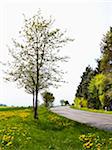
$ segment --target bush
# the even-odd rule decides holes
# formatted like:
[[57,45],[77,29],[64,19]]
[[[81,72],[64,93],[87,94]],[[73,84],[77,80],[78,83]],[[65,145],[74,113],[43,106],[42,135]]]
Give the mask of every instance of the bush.
[[97,98],[93,98],[91,97],[88,101],[87,107],[93,109],[100,109],[101,107],[101,103],[98,97]]
[[77,98],[79,97],[75,98],[74,102],[74,106],[78,108],[83,107],[87,107],[87,100],[83,98]]

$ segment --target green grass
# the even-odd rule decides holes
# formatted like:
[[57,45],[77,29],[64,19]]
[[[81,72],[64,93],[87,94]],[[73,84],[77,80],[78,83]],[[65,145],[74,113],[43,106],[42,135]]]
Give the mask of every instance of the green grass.
[[98,109],[93,109],[85,108],[81,107],[83,108],[76,108],[78,107],[71,106],[71,108],[81,110],[92,112],[100,113],[111,114],[112,114],[112,111],[106,111],[102,109],[96,110]]
[[[101,143],[101,139],[105,139],[105,144],[102,149],[102,150],[106,150],[108,146],[108,139],[112,137],[112,132],[110,132],[99,130],[95,128],[90,127],[83,124],[78,123],[65,118],[57,115],[49,111],[43,107],[39,107],[39,120],[34,120],[33,117],[33,113],[31,108],[24,108],[20,109],[16,108],[8,109],[10,108],[0,108],[0,150],[83,150],[83,142],[79,140],[80,135],[88,135],[88,133],[94,134],[97,140],[97,142]],[[86,136],[85,141],[87,138]]]

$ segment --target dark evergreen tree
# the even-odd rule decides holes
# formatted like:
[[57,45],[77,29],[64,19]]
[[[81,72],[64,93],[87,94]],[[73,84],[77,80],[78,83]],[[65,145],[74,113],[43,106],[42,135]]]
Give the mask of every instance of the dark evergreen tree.
[[105,36],[104,34],[104,37],[101,43],[101,52],[102,54],[101,59],[100,68],[103,73],[107,73],[112,72],[112,27],[110,27],[110,29],[106,34]]
[[101,59],[97,59],[96,62],[97,62],[97,66],[95,70],[95,74],[100,74],[102,72],[100,67],[101,65]]
[[86,67],[85,71],[84,71],[82,76],[81,77],[81,81],[77,89],[75,96],[80,98],[83,97],[84,99],[88,99],[89,97],[88,86],[92,77],[95,75],[95,71],[89,66],[87,67]]

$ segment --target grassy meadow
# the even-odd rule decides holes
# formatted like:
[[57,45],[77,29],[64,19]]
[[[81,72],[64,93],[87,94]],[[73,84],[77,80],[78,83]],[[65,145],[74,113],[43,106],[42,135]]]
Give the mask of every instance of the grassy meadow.
[[39,120],[34,120],[33,117],[33,113],[31,108],[20,108],[0,107],[0,150],[84,150],[88,149],[97,150],[108,150],[112,149],[112,132],[110,132],[99,130],[95,128],[92,128],[83,124],[78,123],[57,115],[51,112],[45,108],[43,107],[39,107]]

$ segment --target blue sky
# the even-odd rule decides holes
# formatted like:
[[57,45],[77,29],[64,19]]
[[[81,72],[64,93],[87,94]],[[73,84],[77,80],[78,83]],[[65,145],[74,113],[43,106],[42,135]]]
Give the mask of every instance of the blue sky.
[[[44,16],[52,16],[55,20],[55,26],[60,28],[63,30],[67,29],[68,36],[75,38],[75,42],[71,43],[62,49],[62,53],[71,57],[71,58],[67,64],[62,65],[62,68],[68,72],[64,78],[69,83],[63,85],[57,89],[50,89],[50,91],[54,93],[56,99],[54,104],[59,104],[60,99],[66,99],[72,102],[74,98],[75,92],[80,81],[80,77],[87,66],[90,65],[95,69],[96,63],[95,59],[99,58],[101,54],[100,53],[100,43],[103,36],[107,31],[112,24],[112,1],[106,1],[100,0],[95,1],[89,0],[90,1],[85,0],[81,1],[81,0],[77,1],[67,0],[66,1],[62,0],[53,0],[55,1],[48,0],[44,1],[44,0],[15,0],[17,1],[11,0],[8,1],[4,0],[0,2],[0,34],[1,32],[0,39],[0,60],[5,62],[9,59],[7,45],[11,46],[11,38],[18,38],[18,33],[23,23],[23,12],[27,16],[31,16],[35,14],[39,8],[42,10]],[[3,79],[4,75],[2,71],[2,66],[0,66],[0,103],[4,103],[8,105],[32,105],[32,96],[25,93],[23,89],[18,89],[15,83],[5,83]]]

